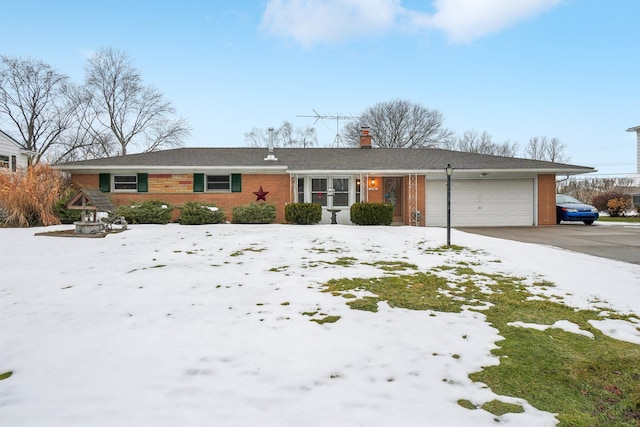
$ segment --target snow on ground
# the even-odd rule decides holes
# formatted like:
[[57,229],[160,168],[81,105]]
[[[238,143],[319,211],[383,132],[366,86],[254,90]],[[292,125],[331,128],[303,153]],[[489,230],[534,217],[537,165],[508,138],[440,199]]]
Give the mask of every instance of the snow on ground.
[[[461,261],[479,263],[472,268],[486,273],[497,272],[556,283],[549,293],[565,295],[565,301],[577,307],[606,306],[615,311],[640,313],[640,266],[537,245],[507,241],[452,230],[452,242],[476,251],[437,253],[424,250],[444,245],[446,230],[439,228],[265,225],[224,225],[204,226],[132,226],[128,231],[101,239],[88,239],[33,236],[44,229],[0,229],[0,372],[13,371],[11,378],[0,382],[0,412],[3,425],[12,426],[274,426],[495,426],[495,416],[482,410],[466,410],[456,403],[461,398],[480,405],[497,397],[490,390],[470,381],[467,375],[499,361],[489,353],[501,338],[479,312],[465,311],[459,314],[392,309],[382,302],[377,314],[349,309],[344,299],[320,291],[321,285],[332,278],[381,276],[384,272],[364,262],[401,261],[418,265],[421,270]],[[501,397],[503,401],[524,404],[525,413],[500,416],[501,425],[555,426],[554,415],[539,411],[520,399]],[[640,339],[632,324],[603,323],[601,327],[613,335],[619,330],[626,339]],[[309,320],[327,315],[341,316],[339,322],[320,325]],[[350,267],[327,264],[343,256],[357,259]]]

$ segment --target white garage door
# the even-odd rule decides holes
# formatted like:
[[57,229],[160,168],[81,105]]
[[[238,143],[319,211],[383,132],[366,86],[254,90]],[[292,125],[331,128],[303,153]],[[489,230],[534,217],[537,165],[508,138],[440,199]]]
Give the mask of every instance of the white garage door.
[[[529,226],[534,225],[534,179],[514,179],[510,180],[451,180],[451,227],[470,226]],[[426,226],[446,226],[446,201],[447,197],[446,186],[446,181],[427,181],[426,190]]]

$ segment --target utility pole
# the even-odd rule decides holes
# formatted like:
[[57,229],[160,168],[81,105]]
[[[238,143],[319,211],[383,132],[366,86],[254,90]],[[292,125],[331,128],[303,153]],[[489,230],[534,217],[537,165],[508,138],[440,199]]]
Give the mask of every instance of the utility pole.
[[343,144],[342,138],[339,132],[339,121],[344,119],[348,120],[355,119],[359,119],[359,116],[337,115],[323,115],[319,113],[314,109],[311,110],[316,114],[314,115],[299,115],[296,117],[308,117],[315,118],[314,125],[321,119],[327,119],[336,120],[336,135],[334,141],[335,147],[339,147]]

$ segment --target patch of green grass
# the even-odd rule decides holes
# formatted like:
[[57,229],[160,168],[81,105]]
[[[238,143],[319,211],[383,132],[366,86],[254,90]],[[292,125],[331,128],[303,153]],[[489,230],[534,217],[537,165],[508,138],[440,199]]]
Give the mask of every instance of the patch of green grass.
[[621,222],[636,223],[640,222],[640,216],[626,217],[618,217],[600,216],[598,220],[598,221],[607,222]]
[[480,407],[493,415],[500,416],[509,413],[520,413],[524,412],[523,407],[519,405],[510,403],[506,403],[499,400],[494,400],[485,403]]
[[414,270],[418,270],[418,267],[414,264],[409,263],[400,261],[377,261],[373,263],[364,263],[362,264],[373,266],[381,269],[385,271],[393,271]]
[[319,324],[332,323],[333,323],[337,322],[340,318],[340,316],[330,315],[328,315],[321,319],[311,319],[312,322],[315,322]]
[[242,255],[246,252],[258,252],[258,253],[266,250],[266,248],[247,247],[237,251],[232,252],[230,255],[232,257],[236,257]]
[[326,264],[339,266],[348,267],[354,265],[357,260],[357,258],[351,257],[339,257],[337,260],[333,261],[321,261],[321,262]]
[[[479,273],[467,266],[448,267],[444,266],[431,272],[363,279],[334,279],[323,285],[323,292],[352,297],[359,292],[366,292],[370,295],[346,301],[352,309],[376,312],[379,301],[385,301],[392,307],[439,312],[458,312],[476,307],[503,338],[492,353],[500,359],[500,364],[486,367],[482,371],[469,375],[473,381],[485,383],[497,394],[523,398],[540,410],[556,413],[561,426],[640,426],[640,346],[607,337],[591,325],[589,320],[603,320],[600,310],[578,310],[563,304],[558,296],[551,298],[544,296],[543,292],[554,285],[548,282],[526,284],[525,278]],[[566,320],[593,334],[592,338],[555,329],[542,331],[507,325],[516,321],[545,325],[551,325],[560,320]],[[496,401],[483,404],[482,408],[498,416],[505,413],[522,411],[521,407]],[[638,315],[623,315],[608,311],[608,318],[638,321]],[[438,272],[446,273],[449,279],[438,276]]]
[[457,401],[458,405],[466,409],[473,410],[477,409],[477,406],[472,403],[471,401],[465,399],[461,399]]
[[446,280],[433,274],[427,273],[418,273],[414,275],[407,275],[365,279],[334,279],[323,285],[323,292],[328,292],[339,295],[356,291],[368,291],[378,296],[374,297],[370,296],[347,302],[351,308],[369,311],[377,311],[377,303],[384,300],[392,307],[404,308],[418,310],[433,310],[447,312],[460,312],[463,301],[458,301],[445,295],[441,290],[445,289],[450,290]]
[[286,270],[289,266],[283,266],[279,267],[274,267],[269,269],[268,271],[273,272],[281,272]]
[[0,381],[3,380],[7,379],[13,375],[13,372],[11,371],[6,371],[8,372],[0,373]]

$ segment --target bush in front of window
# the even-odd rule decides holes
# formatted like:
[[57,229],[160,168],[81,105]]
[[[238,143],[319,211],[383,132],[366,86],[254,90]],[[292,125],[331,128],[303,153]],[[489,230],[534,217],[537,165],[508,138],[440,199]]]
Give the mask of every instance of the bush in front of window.
[[66,205],[76,193],[73,189],[67,189],[60,199],[55,203],[54,208],[57,216],[62,224],[73,224],[73,223],[81,220],[82,211],[77,209],[67,209]]
[[390,225],[393,219],[393,214],[394,208],[392,204],[376,203],[354,203],[350,209],[350,218],[351,222],[357,225]]
[[268,224],[274,222],[276,218],[276,206],[272,204],[252,202],[251,204],[234,207],[232,211],[232,222],[239,224]]
[[318,203],[293,203],[285,206],[285,220],[289,223],[306,225],[319,223],[322,216],[322,206]]
[[225,215],[223,211],[218,208],[213,204],[206,204],[191,201],[184,204],[181,209],[181,214],[179,222],[184,225],[191,225],[214,224],[222,223],[224,221]]
[[165,202],[153,200],[149,200],[141,203],[136,203],[132,205],[118,207],[116,213],[116,217],[123,216],[129,224],[167,224],[171,218],[172,208]]

